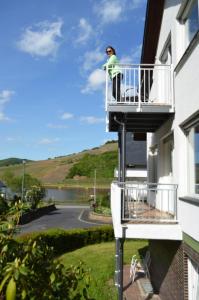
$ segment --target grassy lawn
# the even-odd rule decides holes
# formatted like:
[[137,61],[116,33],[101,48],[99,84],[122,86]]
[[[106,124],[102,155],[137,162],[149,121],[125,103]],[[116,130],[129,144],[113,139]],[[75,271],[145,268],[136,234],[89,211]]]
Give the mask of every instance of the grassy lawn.
[[[90,268],[91,279],[90,296],[97,300],[117,300],[117,292],[114,286],[115,254],[115,242],[108,242],[104,243],[92,245],[82,248],[66,254],[60,257],[61,262],[67,267],[71,265],[76,265],[80,261],[84,262],[86,268]],[[148,244],[148,241],[138,240],[129,240],[124,243],[124,263],[129,264],[131,260],[133,254],[139,255],[144,253],[139,253],[145,251]]]

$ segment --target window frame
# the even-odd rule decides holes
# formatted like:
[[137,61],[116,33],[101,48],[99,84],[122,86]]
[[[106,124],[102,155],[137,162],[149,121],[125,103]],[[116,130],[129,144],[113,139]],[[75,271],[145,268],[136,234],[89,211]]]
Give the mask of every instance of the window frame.
[[188,25],[187,21],[188,21],[191,10],[195,4],[196,2],[198,5],[198,24],[199,22],[199,0],[184,0],[181,5],[179,11],[177,15],[177,19],[182,26],[183,24],[183,30],[184,42],[183,40],[184,46],[184,51],[186,50],[191,43],[194,38],[198,32],[199,31],[199,27],[193,35],[191,39],[189,41],[188,34]]
[[196,194],[195,187],[196,183],[195,168],[195,135],[194,137],[195,131],[195,127],[199,126],[199,110],[197,110],[197,111],[182,123],[180,125],[181,128],[184,132],[187,137],[187,150],[188,158],[187,156],[188,164],[187,180],[188,186],[188,192],[190,196],[197,198],[199,198],[199,194]]
[[[171,36],[171,32],[170,32],[167,38],[160,55],[159,58],[159,59],[163,64],[167,64],[171,65],[172,63],[172,49]],[[167,61],[170,60],[169,62]]]

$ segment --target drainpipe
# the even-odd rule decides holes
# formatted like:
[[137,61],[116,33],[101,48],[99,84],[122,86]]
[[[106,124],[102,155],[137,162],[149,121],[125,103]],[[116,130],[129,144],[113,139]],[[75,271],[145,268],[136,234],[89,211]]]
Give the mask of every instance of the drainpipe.
[[[122,205],[124,205],[124,187],[126,171],[126,127],[124,122],[121,122],[117,120],[116,116],[114,116],[114,120],[120,125],[118,135],[118,182],[119,182],[123,185],[123,189],[121,191],[121,195]],[[116,276],[116,284],[118,288],[118,300],[122,300],[123,298],[123,249],[124,239],[123,237],[121,238],[116,238],[116,256],[115,254],[116,262],[116,272],[115,270]],[[122,220],[122,215],[123,207],[121,206],[122,207],[121,212],[121,218]]]

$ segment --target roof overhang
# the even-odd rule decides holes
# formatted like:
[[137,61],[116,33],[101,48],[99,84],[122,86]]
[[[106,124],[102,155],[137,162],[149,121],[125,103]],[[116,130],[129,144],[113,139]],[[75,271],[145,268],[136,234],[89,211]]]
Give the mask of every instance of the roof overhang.
[[155,59],[157,48],[159,36],[161,25],[162,18],[164,7],[164,0],[148,0],[147,5],[146,11],[145,24],[143,42],[141,58],[141,63],[144,64],[153,64],[155,61]]

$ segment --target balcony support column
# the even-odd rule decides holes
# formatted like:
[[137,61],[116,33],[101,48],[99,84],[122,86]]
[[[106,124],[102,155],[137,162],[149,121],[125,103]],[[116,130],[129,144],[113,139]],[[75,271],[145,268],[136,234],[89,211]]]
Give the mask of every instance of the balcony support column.
[[[124,188],[125,184],[126,174],[126,127],[124,122],[118,121],[115,116],[115,120],[120,126],[119,125],[118,140],[118,182],[122,183],[121,196],[121,219],[122,219],[125,194]],[[116,238],[116,284],[118,288],[118,300],[122,300],[123,298],[123,250],[124,238]]]
[[125,181],[126,173],[126,127],[124,122],[120,122],[115,118],[114,118],[117,123],[120,124],[120,129],[118,133],[118,181],[122,183],[126,182]]
[[122,238],[116,238],[116,256],[115,254],[116,261],[115,282],[116,287],[117,285],[118,291],[118,300],[123,300],[123,249],[124,239]]

